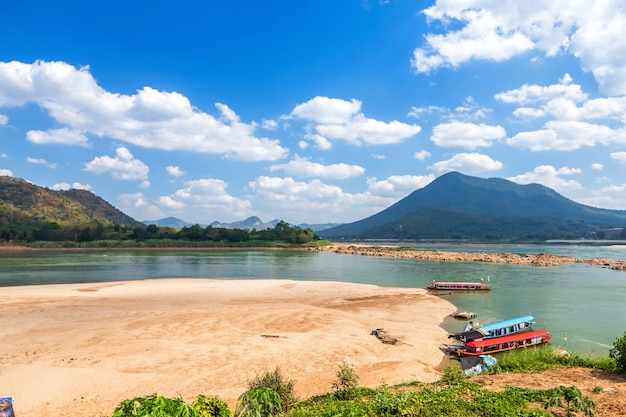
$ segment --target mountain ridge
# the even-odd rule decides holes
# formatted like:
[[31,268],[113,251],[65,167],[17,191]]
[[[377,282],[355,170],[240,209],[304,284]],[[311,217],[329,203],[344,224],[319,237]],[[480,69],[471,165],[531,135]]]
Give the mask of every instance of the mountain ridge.
[[386,209],[367,218],[320,232],[320,236],[326,238],[366,238],[421,239],[426,238],[479,239],[565,237],[580,236],[592,229],[600,229],[604,227],[626,227],[626,211],[595,208],[573,202],[549,188],[539,184],[520,185],[501,178],[484,179],[453,172],[442,175],[424,187],[415,191]]

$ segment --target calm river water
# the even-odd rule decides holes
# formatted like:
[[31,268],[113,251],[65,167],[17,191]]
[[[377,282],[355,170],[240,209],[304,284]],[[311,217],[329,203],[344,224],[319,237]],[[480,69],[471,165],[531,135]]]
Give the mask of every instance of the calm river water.
[[[461,293],[443,296],[462,310],[478,312],[478,322],[485,323],[530,314],[537,320],[536,328],[547,328],[554,336],[552,343],[574,353],[585,356],[607,355],[616,338],[621,337],[626,330],[626,273],[582,264],[570,263],[555,267],[537,267],[514,265],[478,263],[453,263],[345,255],[315,252],[246,250],[242,251],[104,251],[86,252],[64,251],[0,252],[0,287],[9,286],[169,278],[258,279],[283,279],[317,281],[341,281],[386,286],[423,288],[433,280],[470,281],[489,279],[493,290],[486,293]],[[529,253],[546,253],[586,258],[602,257],[612,259],[626,259],[626,246],[599,247],[522,245],[518,246],[435,246],[440,250],[513,252],[523,255]],[[460,331],[467,323],[446,318],[443,325],[450,332]]]

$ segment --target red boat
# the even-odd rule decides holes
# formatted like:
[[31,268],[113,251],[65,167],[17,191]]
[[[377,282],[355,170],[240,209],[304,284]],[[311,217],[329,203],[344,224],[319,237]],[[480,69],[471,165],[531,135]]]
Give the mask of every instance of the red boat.
[[451,291],[465,291],[486,290],[490,290],[491,288],[489,283],[477,282],[441,282],[433,281],[433,283],[426,288],[430,290]]
[[460,356],[476,356],[501,352],[538,345],[548,342],[552,337],[550,333],[546,330],[537,330],[535,331],[525,332],[507,336],[498,337],[487,339],[476,339],[465,344],[466,345],[451,348],[452,352]]

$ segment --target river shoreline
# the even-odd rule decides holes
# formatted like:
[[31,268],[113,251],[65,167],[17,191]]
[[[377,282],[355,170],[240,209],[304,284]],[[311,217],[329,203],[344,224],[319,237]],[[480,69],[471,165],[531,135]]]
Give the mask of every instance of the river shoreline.
[[313,248],[311,250],[341,254],[365,256],[375,256],[445,262],[471,262],[502,263],[518,265],[539,266],[556,266],[566,263],[581,263],[621,271],[626,271],[626,260],[617,260],[602,258],[585,259],[568,256],[545,254],[527,254],[523,256],[507,252],[478,252],[446,251],[434,249],[417,249],[408,247],[390,246],[377,246],[373,245],[341,243]]

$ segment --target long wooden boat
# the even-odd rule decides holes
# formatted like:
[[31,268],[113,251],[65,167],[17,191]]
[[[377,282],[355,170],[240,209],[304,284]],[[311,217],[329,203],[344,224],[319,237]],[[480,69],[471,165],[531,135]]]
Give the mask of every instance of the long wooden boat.
[[449,338],[454,338],[461,341],[466,342],[478,339],[486,339],[510,335],[529,330],[535,323],[533,316],[528,315],[528,316],[517,317],[481,326],[474,326],[472,321],[466,328],[464,332],[462,332],[450,335]]
[[473,291],[480,290],[487,291],[491,289],[490,283],[476,282],[446,282],[432,281],[434,282],[426,288],[430,290],[451,291]]
[[548,330],[538,330],[488,339],[479,339],[468,342],[463,346],[451,347],[451,351],[459,356],[476,356],[485,354],[489,354],[501,352],[538,345],[548,342],[552,337]]

